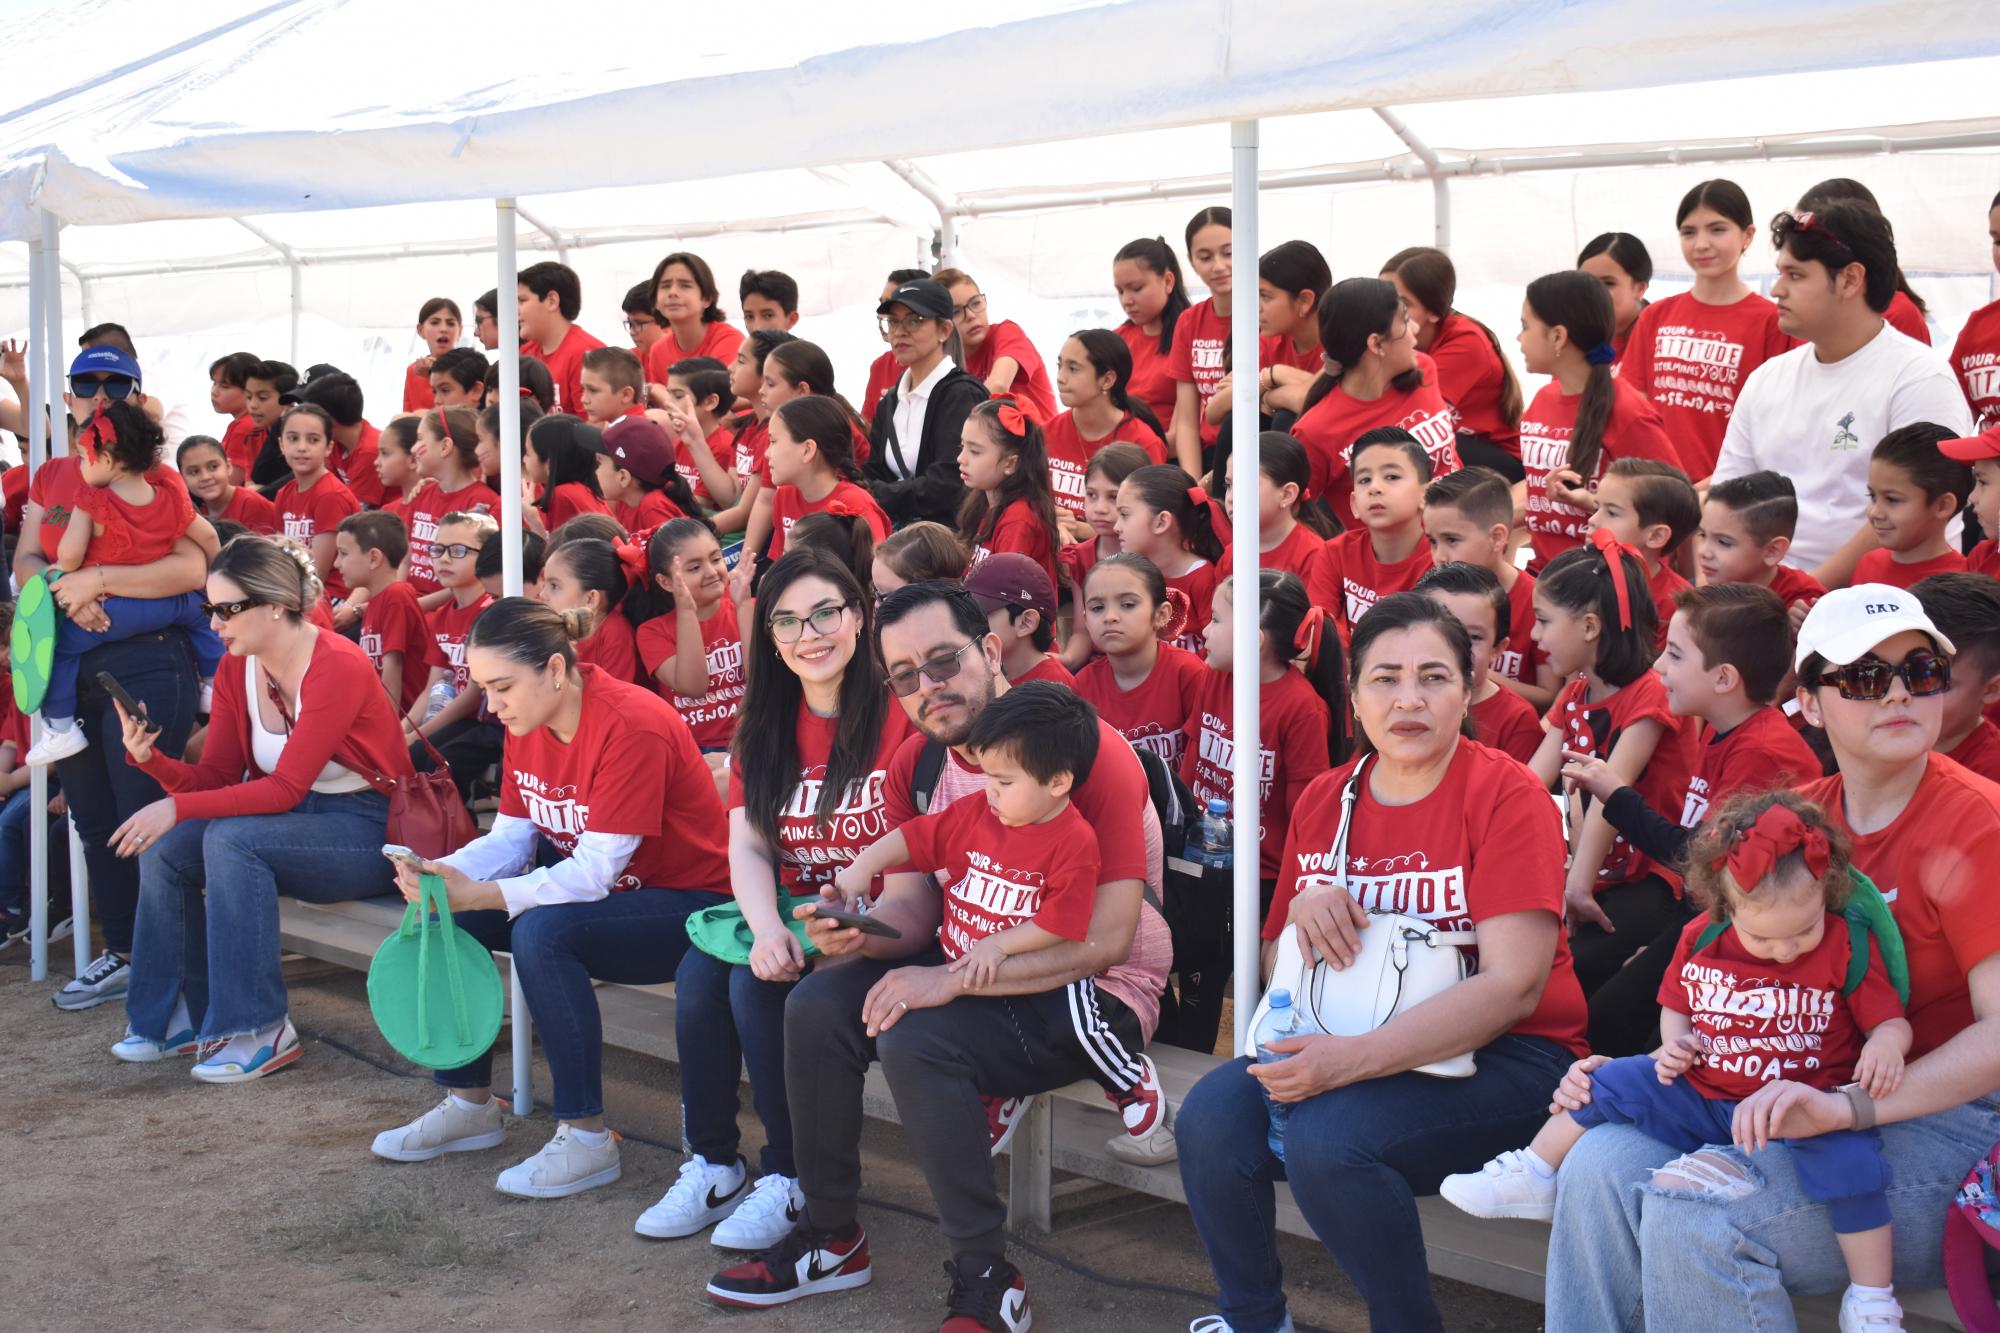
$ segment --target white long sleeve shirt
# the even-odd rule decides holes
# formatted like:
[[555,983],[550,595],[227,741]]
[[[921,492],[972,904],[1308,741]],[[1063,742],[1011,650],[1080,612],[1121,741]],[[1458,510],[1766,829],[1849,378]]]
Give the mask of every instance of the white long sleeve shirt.
[[511,918],[535,906],[595,901],[605,897],[640,846],[641,837],[584,831],[571,852],[553,867],[534,867],[541,831],[530,820],[499,813],[490,832],[439,861],[477,880],[495,880],[503,895]]

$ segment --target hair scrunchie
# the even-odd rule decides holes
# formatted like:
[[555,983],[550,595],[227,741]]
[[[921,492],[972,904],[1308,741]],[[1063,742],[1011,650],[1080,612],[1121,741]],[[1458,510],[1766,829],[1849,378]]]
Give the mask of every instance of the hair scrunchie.
[[1614,346],[1608,342],[1598,344],[1586,353],[1586,361],[1592,366],[1608,366],[1614,364],[1618,358],[1618,353]]
[[1323,628],[1326,615],[1324,608],[1313,604],[1302,619],[1294,636],[1292,646],[1295,652],[1304,655],[1309,670],[1317,667],[1324,635]]

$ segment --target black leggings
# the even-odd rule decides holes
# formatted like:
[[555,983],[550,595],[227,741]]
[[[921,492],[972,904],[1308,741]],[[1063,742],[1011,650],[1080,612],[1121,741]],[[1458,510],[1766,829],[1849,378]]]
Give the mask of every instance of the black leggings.
[[1577,975],[1589,1003],[1589,1040],[1592,1053],[1620,1056],[1650,1053],[1660,1043],[1658,992],[1672,958],[1678,938],[1691,916],[1689,905],[1657,874],[1608,888],[1598,895],[1597,902],[1616,928],[1610,932],[1590,922],[1580,925],[1570,940]]
[[1456,437],[1455,444],[1460,460],[1464,465],[1484,467],[1501,474],[1511,484],[1523,482],[1525,478],[1524,464],[1518,455],[1481,436],[1463,433]]

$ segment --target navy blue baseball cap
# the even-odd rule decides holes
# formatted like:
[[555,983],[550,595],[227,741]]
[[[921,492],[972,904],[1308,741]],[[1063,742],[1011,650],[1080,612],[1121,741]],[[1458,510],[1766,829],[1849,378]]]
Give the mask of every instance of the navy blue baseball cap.
[[82,350],[71,363],[68,374],[73,379],[80,375],[114,375],[128,379],[138,384],[143,381],[138,361],[114,346],[97,345]]

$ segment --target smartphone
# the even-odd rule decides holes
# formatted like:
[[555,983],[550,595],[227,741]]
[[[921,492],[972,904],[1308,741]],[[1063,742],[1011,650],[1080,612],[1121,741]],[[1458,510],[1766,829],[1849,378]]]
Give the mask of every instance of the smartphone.
[[149,719],[143,706],[129,694],[113,676],[106,672],[99,672],[96,678],[100,687],[112,696],[128,715],[145,720],[148,731],[158,731],[161,727]]
[[407,865],[413,872],[422,873],[424,860],[410,848],[396,844],[385,844],[382,849],[384,856],[399,865]]
[[856,929],[865,934],[894,939],[901,939],[901,930],[868,914],[830,906],[824,901],[813,903],[814,913],[818,918]]

